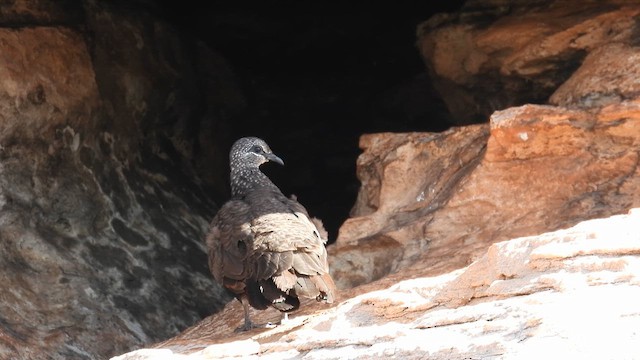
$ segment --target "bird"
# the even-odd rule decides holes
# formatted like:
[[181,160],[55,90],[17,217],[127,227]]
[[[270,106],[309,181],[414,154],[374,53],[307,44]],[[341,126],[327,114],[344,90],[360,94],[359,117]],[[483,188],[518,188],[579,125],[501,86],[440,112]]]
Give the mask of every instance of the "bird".
[[329,272],[326,247],[327,234],[319,220],[310,217],[305,207],[298,202],[295,196],[286,197],[280,190],[260,169],[261,164],[272,162],[284,166],[283,160],[274,154],[266,142],[258,137],[244,137],[237,140],[232,146],[229,154],[231,197],[218,211],[210,223],[206,238],[209,266],[214,279],[234,295],[243,306],[245,323],[235,331],[244,331],[259,327],[250,320],[249,307],[262,310],[272,307],[283,313],[283,322],[288,320],[287,313],[300,308],[300,298],[309,298],[329,304],[334,302],[336,295],[336,286]]

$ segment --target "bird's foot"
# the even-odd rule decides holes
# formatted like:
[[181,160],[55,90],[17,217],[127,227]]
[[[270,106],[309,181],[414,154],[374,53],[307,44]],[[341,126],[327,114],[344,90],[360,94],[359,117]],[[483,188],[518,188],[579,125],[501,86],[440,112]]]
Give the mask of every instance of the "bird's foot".
[[235,332],[238,333],[247,331],[255,329],[271,329],[277,327],[277,324],[271,323],[273,322],[268,322],[264,324],[256,324],[252,322],[248,322],[250,323],[246,323],[239,327],[235,329]]
[[242,332],[249,331],[253,329],[261,328],[262,326],[255,324],[252,322],[245,322],[243,325],[235,329],[236,334],[237,333]]
[[253,329],[256,327],[252,324],[245,324],[235,329],[234,332],[238,333],[248,331]]

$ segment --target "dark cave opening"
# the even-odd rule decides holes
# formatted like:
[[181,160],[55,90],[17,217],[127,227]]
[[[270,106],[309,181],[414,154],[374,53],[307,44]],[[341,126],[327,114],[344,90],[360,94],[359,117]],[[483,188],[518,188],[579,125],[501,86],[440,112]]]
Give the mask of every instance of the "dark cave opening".
[[185,35],[202,41],[226,59],[239,80],[242,91],[247,100],[247,110],[232,117],[226,127],[229,134],[221,148],[227,150],[236,138],[251,135],[264,138],[276,153],[285,160],[286,167],[267,165],[263,169],[286,194],[295,194],[312,215],[322,218],[332,243],[355,201],[359,185],[356,175],[356,159],[359,154],[358,139],[361,134],[376,132],[444,131],[453,125],[450,113],[432,86],[424,65],[415,46],[417,25],[436,13],[455,11],[462,6],[463,1],[440,3],[419,2],[387,3],[342,3],[324,2],[312,3],[287,1],[267,2],[240,1],[236,2],[215,1],[197,5],[193,2],[154,1],[156,11]]

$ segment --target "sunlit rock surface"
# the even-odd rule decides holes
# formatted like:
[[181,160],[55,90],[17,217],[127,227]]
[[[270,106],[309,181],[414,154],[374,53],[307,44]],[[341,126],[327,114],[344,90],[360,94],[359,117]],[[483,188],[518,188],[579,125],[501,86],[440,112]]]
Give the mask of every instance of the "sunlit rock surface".
[[630,101],[608,106],[595,111],[536,105],[528,105],[497,112],[492,115],[490,126],[478,125],[453,129],[441,134],[373,134],[362,137],[361,145],[365,150],[358,161],[359,175],[363,185],[352,215],[341,228],[336,247],[330,250],[334,274],[338,284],[346,288],[376,279],[416,261],[439,262],[446,258],[449,267],[466,265],[481,251],[493,242],[519,236],[536,234],[572,225],[581,220],[625,212],[631,207],[640,206],[640,101]]
[[257,330],[241,335],[230,332],[229,325],[241,322],[241,309],[235,302],[226,307],[221,316],[213,316],[181,336],[158,345],[155,349],[140,350],[114,358],[120,360],[251,358],[272,359],[367,359],[371,358],[444,359],[489,358],[505,359],[528,358],[567,358],[634,359],[640,354],[640,309],[636,301],[640,295],[640,233],[636,230],[640,219],[640,209],[635,209],[628,214],[587,221],[567,229],[493,244],[472,265],[437,276],[415,276],[428,270],[417,264],[403,272],[348,292],[348,298],[331,309],[319,309],[312,314],[298,315],[291,324],[264,331]]

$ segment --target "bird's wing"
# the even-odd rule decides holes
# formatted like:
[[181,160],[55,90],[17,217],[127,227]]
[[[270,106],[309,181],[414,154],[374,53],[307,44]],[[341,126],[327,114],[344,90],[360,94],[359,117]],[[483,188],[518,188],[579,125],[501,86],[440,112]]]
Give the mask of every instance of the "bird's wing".
[[253,243],[252,239],[253,235],[250,228],[251,216],[251,210],[248,204],[240,200],[230,200],[222,206],[212,221],[206,239],[208,251],[209,266],[214,277],[219,283],[226,283],[226,279],[241,281],[245,279],[249,276],[249,270],[245,263]]
[[309,218],[306,209],[296,201],[285,197],[280,193],[272,193],[266,194],[253,194],[249,201],[254,212],[254,217],[251,222],[251,230],[254,235],[254,247],[256,258],[257,270],[256,275],[260,278],[270,277],[290,268],[301,274],[308,275],[316,275],[328,273],[328,267],[326,251],[324,244],[326,240],[322,238],[320,230],[316,226]]

